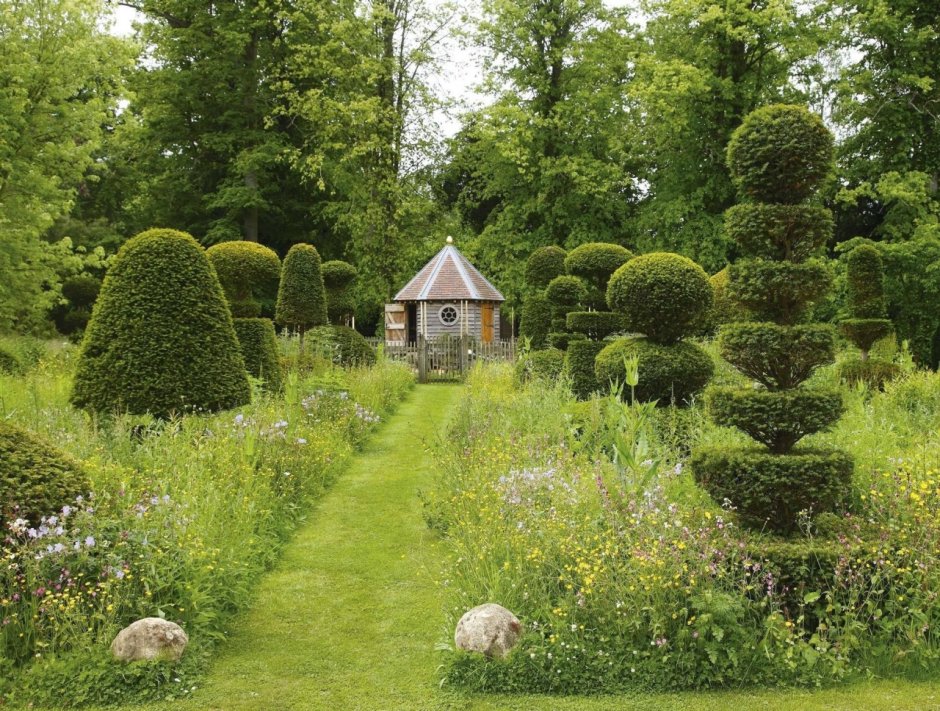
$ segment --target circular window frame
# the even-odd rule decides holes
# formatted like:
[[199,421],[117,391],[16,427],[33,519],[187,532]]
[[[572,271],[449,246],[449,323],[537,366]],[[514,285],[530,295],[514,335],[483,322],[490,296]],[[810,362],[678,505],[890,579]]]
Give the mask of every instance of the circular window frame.
[[[438,318],[441,324],[448,327],[456,325],[460,322],[460,312],[454,305],[447,304],[440,307],[438,311]],[[453,311],[454,315],[453,320],[448,320],[444,318],[444,312],[448,310]]]

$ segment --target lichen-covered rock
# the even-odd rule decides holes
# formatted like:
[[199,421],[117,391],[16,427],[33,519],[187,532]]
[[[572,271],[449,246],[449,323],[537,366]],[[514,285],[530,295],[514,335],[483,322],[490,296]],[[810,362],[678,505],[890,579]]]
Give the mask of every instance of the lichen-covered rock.
[[111,645],[111,652],[119,661],[126,662],[157,659],[175,661],[180,659],[189,641],[186,633],[178,624],[159,618],[144,618],[133,623],[118,633]]
[[458,649],[481,653],[488,657],[505,657],[517,643],[523,631],[522,625],[512,612],[498,604],[488,603],[474,608],[465,613],[458,623],[455,632],[455,643]]

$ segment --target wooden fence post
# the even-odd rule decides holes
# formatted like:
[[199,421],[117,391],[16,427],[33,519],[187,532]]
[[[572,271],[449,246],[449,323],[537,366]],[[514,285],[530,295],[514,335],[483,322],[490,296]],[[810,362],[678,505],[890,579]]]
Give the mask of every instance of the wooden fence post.
[[417,344],[418,382],[422,384],[427,383],[427,342],[422,334],[419,334]]

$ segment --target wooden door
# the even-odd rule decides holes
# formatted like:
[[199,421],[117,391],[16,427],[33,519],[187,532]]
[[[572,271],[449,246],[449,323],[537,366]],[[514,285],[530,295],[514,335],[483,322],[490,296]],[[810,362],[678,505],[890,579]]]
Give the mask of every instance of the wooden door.
[[386,344],[390,346],[405,346],[407,335],[406,310],[404,304],[386,304],[385,311],[385,336]]
[[483,343],[491,343],[494,338],[494,308],[493,304],[482,304],[482,332],[481,337]]

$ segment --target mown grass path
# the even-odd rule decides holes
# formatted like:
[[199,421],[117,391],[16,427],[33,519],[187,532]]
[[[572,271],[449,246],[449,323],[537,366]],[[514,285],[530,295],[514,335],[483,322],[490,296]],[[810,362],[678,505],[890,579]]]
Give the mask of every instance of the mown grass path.
[[263,581],[252,609],[236,621],[234,631],[198,690],[184,701],[161,705],[162,709],[379,711],[390,710],[532,710],[609,711],[629,709],[648,711],[769,709],[870,711],[902,709],[940,709],[940,686],[936,683],[877,682],[819,691],[774,691],[598,697],[470,696],[439,689],[435,643],[442,635],[439,597],[433,579],[440,562],[440,546],[422,521],[417,491],[430,484],[434,463],[426,446],[441,434],[461,391],[457,386],[419,386],[365,447],[286,548],[281,562]]

